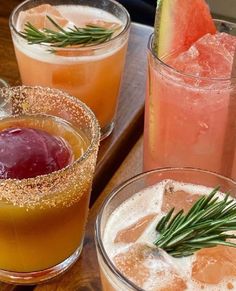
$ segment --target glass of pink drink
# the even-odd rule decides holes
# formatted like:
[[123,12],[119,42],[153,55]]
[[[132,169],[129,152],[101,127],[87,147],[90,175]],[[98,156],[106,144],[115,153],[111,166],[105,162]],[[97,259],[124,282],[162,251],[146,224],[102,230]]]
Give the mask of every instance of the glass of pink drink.
[[148,170],[160,167],[172,166],[181,167],[193,167],[205,169],[236,179],[236,144],[235,135],[236,125],[234,121],[236,114],[236,78],[231,77],[231,73],[234,53],[236,49],[236,24],[218,20],[215,22],[218,32],[214,35],[207,34],[195,42],[186,52],[161,59],[156,57],[153,46],[153,37],[150,38],[148,49],[148,64],[149,68],[145,110],[144,151],[144,169]]
[[[125,59],[130,25],[130,20],[129,15],[125,8],[118,3],[112,0],[97,1],[87,0],[79,0],[75,1],[71,0],[64,1],[58,0],[50,0],[38,1],[28,0],[16,7],[10,18],[10,24],[15,51],[22,82],[25,85],[37,85],[57,88],[65,91],[85,102],[93,111],[99,121],[101,127],[102,139],[109,135],[113,131],[116,110],[117,106],[120,86]],[[23,37],[18,33],[24,29],[25,25],[28,21],[38,28],[41,29],[49,25],[46,15],[50,16],[64,28],[68,28],[74,25],[78,27],[84,27],[88,24],[98,25],[107,28],[114,26],[118,27],[111,39],[104,43],[95,45],[83,46],[74,46],[62,48],[54,48],[57,52],[55,53],[49,52],[49,45],[29,45]]]
[[95,237],[103,290],[110,291],[144,290],[149,291],[178,291],[189,290],[193,291],[206,290],[227,290],[236,288],[236,249],[226,246],[218,246],[210,248],[204,248],[187,257],[175,258],[153,244],[158,236],[155,228],[161,217],[174,207],[176,212],[182,209],[186,212],[190,209],[194,202],[204,195],[208,195],[216,185],[221,185],[219,195],[229,192],[235,200],[236,185],[234,181],[217,174],[207,171],[188,168],[167,168],[147,172],[139,175],[123,183],[108,196],[101,209],[96,222],[96,232]]

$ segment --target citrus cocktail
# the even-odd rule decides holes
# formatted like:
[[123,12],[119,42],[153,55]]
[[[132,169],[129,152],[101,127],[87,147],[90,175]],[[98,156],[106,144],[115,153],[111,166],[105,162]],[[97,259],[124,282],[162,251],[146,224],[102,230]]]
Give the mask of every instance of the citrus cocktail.
[[100,135],[98,124],[92,112],[82,103],[61,91],[38,87],[14,87],[0,90],[3,101],[0,112],[0,143],[1,147],[0,158],[0,233],[0,280],[8,282],[30,284],[46,280],[66,270],[79,257],[82,247],[90,195],[92,179],[94,171]]
[[[127,46],[130,22],[128,13],[120,4],[110,0],[95,2],[97,1],[62,1],[58,0],[50,1],[51,6],[46,1],[34,1],[30,0],[18,6],[13,12],[10,19],[10,23],[15,51],[23,85],[38,85],[61,89],[80,99],[88,105],[95,114],[100,123],[102,134],[102,138],[110,134],[114,126],[114,122],[118,99]],[[59,47],[55,44],[52,46],[44,41],[39,44],[30,44],[20,33],[24,31],[28,22],[41,31],[48,28],[57,32],[59,30],[47,19],[48,15],[52,19],[65,30],[69,31],[75,27],[80,28],[86,28],[87,25],[100,27],[113,32],[112,36],[106,41],[93,42],[79,45],[63,45]],[[86,34],[82,36],[86,39]]]

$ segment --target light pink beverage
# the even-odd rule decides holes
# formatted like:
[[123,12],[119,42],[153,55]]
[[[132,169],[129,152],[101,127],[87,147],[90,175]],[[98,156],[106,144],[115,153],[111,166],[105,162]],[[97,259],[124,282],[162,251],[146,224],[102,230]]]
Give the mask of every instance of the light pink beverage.
[[[205,35],[199,40],[187,51],[177,56],[173,56],[163,61],[155,57],[152,48],[152,39],[150,42],[148,55],[149,69],[145,113],[144,154],[144,169],[148,170],[160,167],[172,166],[177,167],[193,167],[205,169],[220,173],[236,179],[236,162],[235,147],[236,141],[234,137],[236,128],[232,117],[236,115],[236,102],[232,102],[234,94],[236,99],[236,90],[231,73],[233,61],[233,55],[236,49],[236,37],[225,33],[218,33],[214,35]],[[225,23],[229,27],[236,27],[233,23]]]
[[222,192],[217,193],[219,201],[225,198],[225,191],[231,193],[234,200],[235,198],[236,183],[231,180],[207,171],[191,169],[176,169],[168,168],[143,173],[127,181],[113,191],[105,201],[96,221],[96,233],[95,237],[103,291],[136,291],[140,290],[151,291],[215,291],[236,290],[236,248],[225,246],[218,246],[201,249],[189,256],[176,258],[161,248],[157,248],[154,244],[159,234],[156,230],[157,223],[174,207],[176,213],[182,209],[185,214],[202,195],[209,195],[216,185],[221,185]]

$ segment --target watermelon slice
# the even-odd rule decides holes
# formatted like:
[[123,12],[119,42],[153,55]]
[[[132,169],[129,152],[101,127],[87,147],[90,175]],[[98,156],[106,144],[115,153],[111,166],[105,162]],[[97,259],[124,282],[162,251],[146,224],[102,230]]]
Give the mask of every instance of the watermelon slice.
[[206,4],[205,0],[158,0],[157,3],[154,38],[154,46],[157,56],[162,58],[173,53],[180,53],[187,50],[194,42],[207,33],[214,34],[216,33],[216,29],[207,4]]

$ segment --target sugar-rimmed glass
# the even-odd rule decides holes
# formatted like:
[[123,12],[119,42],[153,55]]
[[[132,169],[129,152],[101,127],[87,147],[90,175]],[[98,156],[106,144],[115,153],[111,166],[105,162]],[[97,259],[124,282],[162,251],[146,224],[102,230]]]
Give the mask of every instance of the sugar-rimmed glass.
[[[27,118],[30,120],[29,127],[33,125],[43,126],[46,131],[55,132],[70,143],[74,154],[80,146],[78,142],[77,135],[86,141],[83,154],[63,169],[48,174],[20,180],[14,179],[0,179],[0,245],[1,249],[0,260],[0,281],[21,284],[31,284],[40,282],[51,278],[66,270],[79,257],[82,247],[93,175],[95,167],[100,135],[99,125],[92,111],[84,104],[77,99],[59,90],[39,87],[24,87],[0,88],[1,105],[0,110],[0,127],[5,120],[14,119],[16,123],[26,127],[28,123]],[[52,120],[48,120],[49,115]]]

